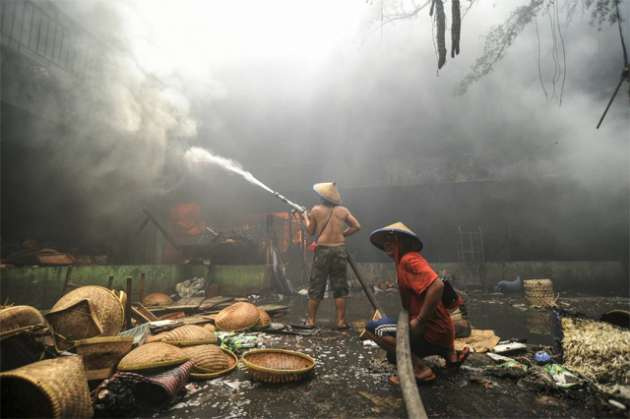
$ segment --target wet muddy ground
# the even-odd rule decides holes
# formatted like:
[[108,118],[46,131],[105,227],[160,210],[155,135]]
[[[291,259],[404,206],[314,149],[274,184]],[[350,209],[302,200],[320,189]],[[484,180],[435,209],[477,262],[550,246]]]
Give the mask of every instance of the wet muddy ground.
[[[256,383],[249,380],[246,371],[237,370],[227,377],[188,384],[186,395],[169,409],[158,412],[147,412],[147,416],[170,418],[197,418],[267,417],[280,418],[328,417],[407,417],[400,389],[387,384],[387,378],[395,369],[384,360],[384,351],[363,344],[354,329],[342,332],[334,330],[334,306],[332,300],[324,300],[320,308],[318,334],[310,337],[262,334],[260,340],[266,347],[283,348],[302,351],[317,359],[315,374],[310,380],[296,384],[274,385]],[[435,383],[420,387],[420,393],[429,416],[538,417],[593,417],[628,416],[627,412],[614,407],[586,388],[560,391],[537,389],[515,379],[488,376],[480,372],[480,368],[493,362],[486,355],[473,353],[464,368],[455,372],[447,372],[442,368],[435,368],[438,378]],[[469,293],[467,297],[468,317],[475,328],[492,329],[503,339],[524,337],[533,347],[551,345],[549,312],[527,308],[521,297],[508,297],[497,294]],[[614,308],[628,308],[629,298],[574,296],[560,299],[566,306],[594,317]],[[277,296],[261,297],[258,302],[277,302],[291,306],[287,314],[273,320],[287,323],[299,323],[304,317],[306,297],[298,296],[279,301]],[[348,299],[348,318],[350,322],[365,321],[371,316],[371,310],[366,298],[359,293]],[[399,310],[398,292],[384,292],[376,296],[386,313],[395,318]]]

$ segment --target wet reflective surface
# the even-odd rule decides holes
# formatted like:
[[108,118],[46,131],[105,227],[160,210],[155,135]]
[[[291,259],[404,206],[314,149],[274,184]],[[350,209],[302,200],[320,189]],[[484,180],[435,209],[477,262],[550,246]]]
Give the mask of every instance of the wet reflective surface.
[[[165,411],[147,412],[146,416],[177,418],[210,417],[224,418],[245,416],[252,417],[407,417],[399,388],[387,384],[387,378],[394,369],[384,361],[384,352],[377,348],[364,346],[353,329],[342,332],[334,330],[334,301],[327,299],[322,302],[318,319],[319,333],[311,337],[261,334],[258,341],[265,347],[284,348],[305,352],[317,359],[314,378],[301,383],[273,385],[252,382],[245,371],[239,370],[224,378],[190,383],[185,397]],[[623,412],[601,401],[587,389],[564,391],[541,391],[511,378],[480,375],[479,369],[491,362],[485,354],[472,354],[464,369],[452,373],[435,366],[438,379],[434,384],[419,387],[428,414],[432,416],[467,416],[502,417],[563,416],[582,417],[623,416]],[[507,297],[500,294],[473,293],[467,295],[468,317],[475,328],[492,329],[502,338],[525,338],[535,350],[551,344],[548,311],[528,308],[521,297]],[[595,317],[613,308],[627,308],[630,300],[625,298],[570,296],[560,298],[565,306]],[[277,296],[261,297],[257,303],[277,302],[291,306],[287,314],[273,320],[287,323],[298,323],[304,318],[307,297],[297,296],[279,301]],[[366,298],[357,293],[348,300],[348,322],[366,321],[371,315],[371,308]],[[376,295],[386,313],[395,318],[399,309],[398,292],[385,292]]]

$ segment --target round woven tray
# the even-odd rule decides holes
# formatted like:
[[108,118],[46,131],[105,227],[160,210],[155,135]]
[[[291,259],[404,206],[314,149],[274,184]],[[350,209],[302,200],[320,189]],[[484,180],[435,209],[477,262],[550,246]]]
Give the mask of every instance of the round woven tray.
[[283,383],[300,381],[308,377],[312,372],[316,363],[315,359],[303,353],[281,349],[255,349],[247,352],[243,355],[241,360],[254,380],[269,383]]
[[64,417],[92,417],[93,413],[88,385],[83,364],[79,356],[64,356],[58,358],[41,361],[13,370],[0,374],[0,387],[2,391],[2,417],[51,417],[55,418]]
[[228,368],[221,370],[213,372],[206,373],[198,372],[194,372],[194,371],[190,373],[190,378],[194,380],[207,380],[219,377],[220,376],[228,374],[236,368],[238,364],[238,358],[236,354],[229,350],[224,348],[220,348],[228,357]]

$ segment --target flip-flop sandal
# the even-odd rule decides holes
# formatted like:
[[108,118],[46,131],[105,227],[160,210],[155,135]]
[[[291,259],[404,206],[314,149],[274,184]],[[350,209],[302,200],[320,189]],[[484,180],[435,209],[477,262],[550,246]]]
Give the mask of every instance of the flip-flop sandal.
[[470,354],[470,348],[467,346],[457,353],[458,359],[456,362],[447,361],[446,366],[448,368],[459,368],[466,360]]
[[350,326],[347,324],[345,324],[341,326],[337,325],[335,328],[335,330],[341,331],[350,329]]
[[316,328],[316,326],[312,325],[308,325],[305,321],[304,323],[298,324],[291,324],[290,326],[293,328],[300,329],[304,329],[311,330]]

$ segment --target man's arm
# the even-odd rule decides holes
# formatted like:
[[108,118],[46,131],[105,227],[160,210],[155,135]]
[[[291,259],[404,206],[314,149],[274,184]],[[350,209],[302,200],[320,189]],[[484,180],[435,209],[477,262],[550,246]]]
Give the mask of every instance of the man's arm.
[[357,219],[356,219],[348,210],[345,218],[345,222],[348,226],[343,232],[343,236],[346,237],[351,235],[359,231],[361,227]]
[[438,303],[441,301],[444,287],[443,282],[438,278],[430,285],[426,291],[425,299],[418,316],[410,321],[410,328],[413,334],[421,334],[423,333],[427,323],[435,314]]
[[316,226],[316,221],[311,212],[307,210],[302,213],[302,218],[308,234],[312,236],[314,234]]

